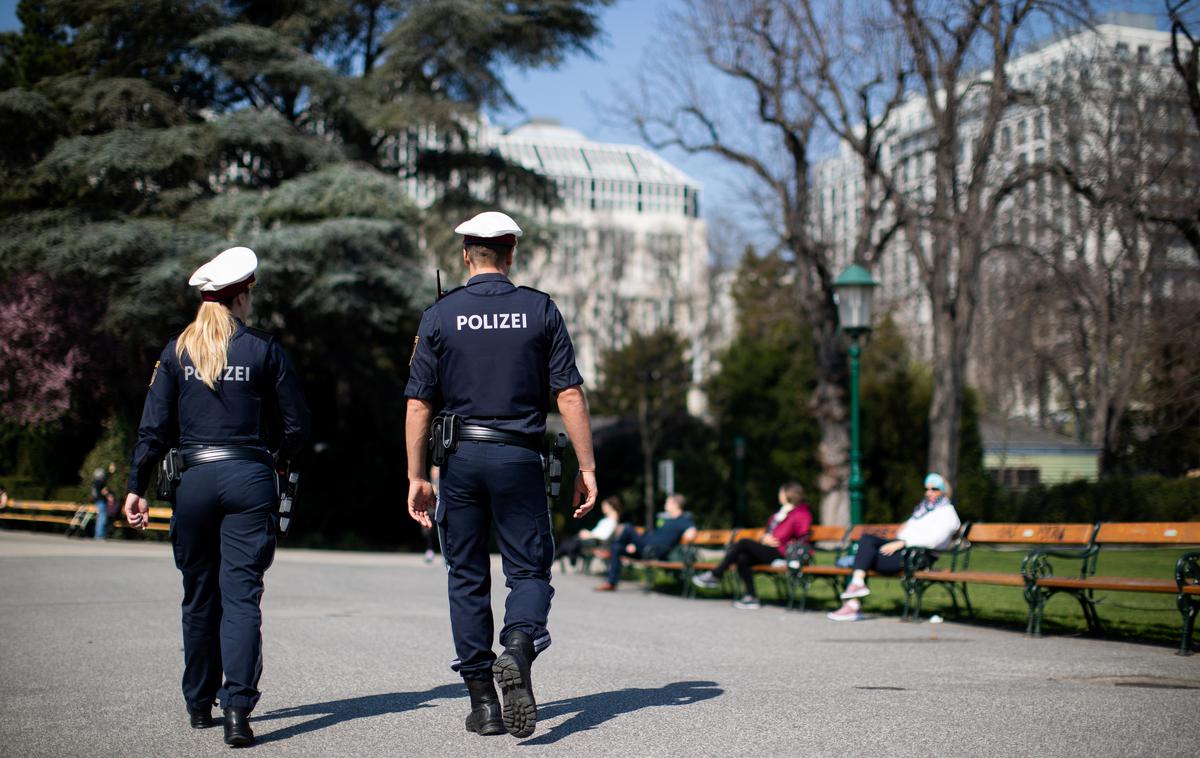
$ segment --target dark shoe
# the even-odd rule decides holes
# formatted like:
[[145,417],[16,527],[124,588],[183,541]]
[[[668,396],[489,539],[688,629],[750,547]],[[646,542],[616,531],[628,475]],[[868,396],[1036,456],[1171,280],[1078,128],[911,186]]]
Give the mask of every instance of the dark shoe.
[[466,719],[466,730],[483,736],[488,736],[504,734],[506,729],[502,719],[502,709],[493,684],[490,679],[465,679],[465,683],[469,691],[472,710]]
[[190,723],[191,728],[196,729],[208,728],[214,726],[214,723],[210,706],[206,708],[188,708]]
[[503,696],[503,724],[509,734],[519,738],[529,737],[535,730],[537,709],[531,682],[531,665],[535,655],[532,640],[525,632],[510,632],[504,651],[493,664],[493,674]]
[[244,708],[225,708],[224,713],[224,740],[226,744],[235,747],[247,746],[254,743],[254,735],[249,725],[249,710]]

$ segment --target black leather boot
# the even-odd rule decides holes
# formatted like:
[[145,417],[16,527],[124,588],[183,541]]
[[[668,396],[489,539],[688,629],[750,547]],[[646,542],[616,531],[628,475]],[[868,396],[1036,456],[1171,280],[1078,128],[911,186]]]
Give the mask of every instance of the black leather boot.
[[226,744],[236,747],[248,746],[254,743],[254,735],[249,725],[249,709],[232,707],[224,709],[224,740]]
[[189,706],[188,710],[190,722],[190,726],[194,729],[199,729],[212,727],[214,723],[212,716],[211,706],[203,708],[193,708]]
[[500,703],[491,679],[464,679],[469,692],[472,710],[466,719],[466,730],[483,736],[488,736],[504,734],[506,729],[502,719],[502,713]]
[[502,691],[503,699],[503,722],[507,731],[515,737],[524,738],[533,734],[536,723],[536,705],[530,676],[532,663],[535,655],[532,639],[525,632],[510,632],[504,650],[493,664],[493,674]]

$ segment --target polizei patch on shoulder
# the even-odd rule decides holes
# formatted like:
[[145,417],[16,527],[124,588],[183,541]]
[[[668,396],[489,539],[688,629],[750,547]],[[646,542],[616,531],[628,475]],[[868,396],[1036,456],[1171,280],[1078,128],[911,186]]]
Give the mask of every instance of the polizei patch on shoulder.
[[160,367],[161,361],[156,361],[153,369],[151,378],[148,387],[152,387],[157,377],[158,372]]
[[415,358],[415,355],[419,341],[419,335],[414,336],[413,347],[408,364],[410,369]]

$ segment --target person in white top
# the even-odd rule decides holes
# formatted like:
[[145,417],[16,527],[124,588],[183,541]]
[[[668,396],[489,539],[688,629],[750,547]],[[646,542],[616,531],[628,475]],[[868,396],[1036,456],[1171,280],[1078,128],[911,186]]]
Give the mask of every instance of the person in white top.
[[942,476],[931,472],[925,479],[925,497],[916,507],[912,515],[901,527],[894,541],[866,533],[860,540],[849,585],[840,596],[845,602],[841,608],[826,615],[833,621],[857,621],[864,619],[859,599],[871,594],[866,582],[867,572],[873,570],[878,573],[898,573],[903,567],[902,549],[906,547],[921,547],[937,550],[946,548],[960,527],[960,519],[950,499],[948,486]]
[[557,547],[555,561],[566,558],[574,569],[579,569],[584,547],[592,547],[606,543],[611,539],[620,520],[623,509],[623,505],[619,497],[611,496],[601,501],[602,518],[591,530],[583,529],[576,535],[566,538]]

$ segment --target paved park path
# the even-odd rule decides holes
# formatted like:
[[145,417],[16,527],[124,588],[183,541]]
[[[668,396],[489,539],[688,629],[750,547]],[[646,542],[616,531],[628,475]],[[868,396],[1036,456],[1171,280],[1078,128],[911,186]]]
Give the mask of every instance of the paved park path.
[[[281,550],[266,580],[264,696],[255,714],[256,756],[367,756],[583,755],[592,756],[988,756],[1200,756],[1200,655],[1181,659],[1169,648],[1061,637],[1031,640],[1015,632],[948,623],[908,625],[889,618],[838,625],[816,612],[736,611],[723,601],[693,601],[642,592],[632,582],[613,594],[593,594],[594,577],[559,576],[552,620],[553,645],[537,664],[533,676],[541,707],[537,732],[531,738],[479,737],[464,732],[465,690],[446,666],[452,656],[442,568],[409,555]],[[178,686],[182,663],[179,622],[180,583],[166,544],[124,540],[100,544],[47,535],[0,531],[0,756],[228,756],[219,728],[197,732],[187,728]]]

